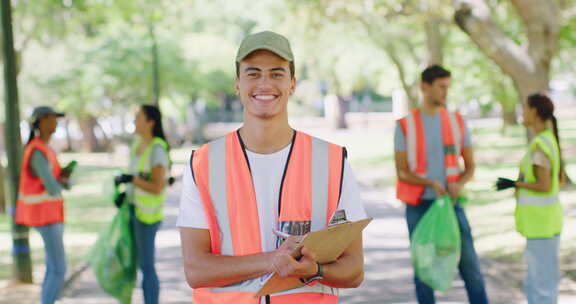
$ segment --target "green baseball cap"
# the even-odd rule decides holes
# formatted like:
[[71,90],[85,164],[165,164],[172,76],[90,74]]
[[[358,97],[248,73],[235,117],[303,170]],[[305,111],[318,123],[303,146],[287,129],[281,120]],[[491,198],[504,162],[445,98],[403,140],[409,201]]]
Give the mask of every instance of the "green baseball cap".
[[267,50],[272,52],[284,59],[290,62],[294,62],[293,54],[288,39],[281,35],[270,31],[261,32],[249,35],[244,38],[238,50],[236,58],[236,62],[240,62],[251,53],[257,50]]

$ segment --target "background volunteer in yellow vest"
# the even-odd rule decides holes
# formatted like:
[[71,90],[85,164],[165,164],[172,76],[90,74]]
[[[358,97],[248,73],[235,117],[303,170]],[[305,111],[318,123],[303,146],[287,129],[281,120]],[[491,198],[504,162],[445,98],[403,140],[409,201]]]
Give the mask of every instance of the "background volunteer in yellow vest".
[[[302,249],[303,258],[298,261],[288,255],[297,244],[298,237],[289,237],[278,249],[273,229],[281,229],[278,212],[283,172],[288,159],[296,159],[295,155],[290,156],[295,136],[307,137],[292,129],[288,122],[287,104],[296,87],[294,60],[287,38],[272,32],[262,32],[246,37],[240,46],[236,60],[237,72],[236,91],[244,107],[244,118],[243,125],[236,134],[228,134],[227,139],[239,138],[243,143],[241,162],[248,162],[253,190],[247,188],[247,193],[254,193],[257,209],[255,228],[260,226],[257,244],[247,240],[242,244],[233,244],[227,239],[211,240],[210,212],[203,206],[210,205],[199,192],[197,183],[201,176],[209,173],[201,170],[193,173],[188,165],[183,178],[183,186],[178,223],[180,229],[185,272],[188,284],[195,289],[194,303],[220,303],[227,293],[230,303],[242,304],[251,303],[285,303],[283,299],[291,299],[292,303],[321,303],[338,303],[337,288],[351,288],[359,286],[363,279],[363,263],[362,238],[357,239],[335,263],[321,266],[316,263],[313,255]],[[315,277],[321,277],[320,283],[309,289],[297,289],[286,295],[274,295],[258,299],[254,297],[254,284],[262,284],[262,276],[273,272],[306,280]],[[346,160],[344,164],[341,197],[337,208],[343,210],[350,221],[366,218],[357,184]],[[215,240],[224,247],[232,245],[236,248],[255,245],[262,250],[246,255],[214,254],[212,246]],[[224,231],[229,224],[218,215],[218,221],[215,225]],[[228,153],[227,146],[209,154],[210,158],[216,153]],[[215,147],[222,141],[217,140],[200,149]],[[195,295],[205,290],[204,297]],[[305,230],[306,225],[299,225],[293,224]],[[311,139],[315,144],[319,139]],[[322,226],[328,224],[324,219]],[[282,205],[282,209],[291,207]]]
[[[406,219],[410,236],[423,216],[438,196],[450,195],[455,203],[454,208],[461,233],[461,259],[458,267],[460,275],[465,284],[469,302],[473,304],[487,304],[488,300],[478,258],[475,249],[471,229],[459,198],[466,183],[473,177],[475,166],[470,135],[459,113],[451,113],[446,110],[446,101],[451,83],[451,73],[442,67],[435,65],[427,68],[421,73],[421,83],[422,101],[420,106],[397,123],[395,134],[395,162],[398,180],[397,192],[398,198],[406,203]],[[421,304],[435,304],[434,290],[414,276],[417,300]],[[459,165],[461,159],[464,166],[462,170]],[[452,142],[446,139],[452,137]]]
[[116,183],[128,183],[127,190],[127,200],[130,205],[132,225],[136,242],[139,267],[142,272],[142,287],[146,304],[157,304],[159,299],[159,282],[155,267],[155,237],[163,219],[163,205],[166,199],[165,191],[170,162],[169,157],[169,147],[165,137],[162,125],[162,117],[158,108],[150,105],[142,105],[136,115],[135,126],[136,138],[132,144],[130,157],[129,174],[124,174],[116,178]]
[[24,153],[21,173],[19,194],[15,220],[17,224],[32,226],[41,234],[44,243],[46,262],[45,260],[46,270],[42,287],[41,304],[52,304],[57,300],[64,283],[66,268],[65,252],[63,241],[63,231],[64,211],[62,190],[69,188],[68,180],[72,171],[72,166],[60,167],[56,154],[49,145],[51,139],[57,127],[57,119],[65,114],[54,111],[51,107],[41,106],[34,109],[31,121],[30,135],[27,143],[24,148]]
[[515,187],[516,191],[517,203],[515,216],[517,231],[527,239],[525,256],[528,267],[525,283],[525,290],[529,304],[557,304],[558,286],[560,280],[559,259],[560,234],[562,229],[563,213],[558,197],[560,186],[564,176],[558,132],[553,103],[548,97],[542,94],[530,95],[524,107],[524,125],[532,130],[535,136],[529,145],[525,155],[520,164],[520,176],[518,181],[503,178],[499,178],[496,184],[497,191]]

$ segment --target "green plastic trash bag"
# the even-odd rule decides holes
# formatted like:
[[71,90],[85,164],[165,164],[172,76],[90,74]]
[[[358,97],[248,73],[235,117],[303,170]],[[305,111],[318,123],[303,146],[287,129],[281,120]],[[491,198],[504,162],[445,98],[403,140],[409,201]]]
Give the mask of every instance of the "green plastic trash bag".
[[117,299],[123,304],[127,304],[131,303],[132,292],[134,288],[136,279],[137,265],[135,245],[130,225],[130,213],[128,204],[123,204],[106,230],[100,236],[89,257],[89,262],[93,269],[101,288],[107,293]]
[[451,200],[449,196],[444,196],[437,199],[421,219],[417,225],[412,237],[411,243],[412,261],[415,270],[416,276],[434,290],[445,291],[451,287],[460,259],[461,251],[461,240],[459,226]]

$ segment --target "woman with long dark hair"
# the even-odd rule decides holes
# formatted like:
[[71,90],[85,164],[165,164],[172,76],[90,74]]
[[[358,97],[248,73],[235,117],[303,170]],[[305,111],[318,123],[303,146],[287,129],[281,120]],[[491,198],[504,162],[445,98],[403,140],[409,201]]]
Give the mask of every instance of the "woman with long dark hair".
[[46,271],[42,286],[41,299],[41,304],[53,304],[59,296],[64,283],[66,268],[65,252],[63,243],[64,221],[64,200],[61,192],[68,187],[68,179],[71,173],[73,165],[61,168],[55,152],[49,145],[52,136],[56,130],[58,118],[63,117],[63,113],[56,112],[51,107],[41,106],[34,109],[31,121],[30,135],[24,149],[15,219],[16,224],[34,227],[41,235],[44,243],[46,264]]
[[135,129],[136,137],[132,145],[128,173],[116,178],[116,184],[127,183],[127,201],[130,205],[132,226],[134,233],[136,244],[139,267],[143,274],[142,287],[146,304],[157,304],[159,300],[159,282],[155,267],[155,237],[163,219],[163,205],[166,200],[165,190],[167,186],[170,165],[169,148],[162,126],[162,115],[157,107],[149,105],[142,105],[136,115],[135,122]]
[[520,164],[520,178],[516,181],[500,178],[496,185],[498,190],[515,187],[516,191],[517,203],[515,215],[517,231],[527,239],[525,255],[528,266],[527,275],[525,281],[525,291],[529,304],[557,304],[558,286],[560,280],[559,257],[560,234],[562,229],[563,215],[562,207],[559,201],[559,190],[564,178],[564,171],[561,153],[557,121],[554,115],[554,104],[550,98],[542,94],[534,94],[529,96],[524,107],[524,125],[536,134],[529,145],[526,153]]

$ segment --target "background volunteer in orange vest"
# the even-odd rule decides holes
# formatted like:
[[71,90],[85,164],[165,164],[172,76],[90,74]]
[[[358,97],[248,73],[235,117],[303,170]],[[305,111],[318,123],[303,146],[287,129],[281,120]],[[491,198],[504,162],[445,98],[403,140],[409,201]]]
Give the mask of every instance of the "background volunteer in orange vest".
[[[329,199],[319,200],[307,205],[303,203],[312,191],[323,190],[332,185],[333,189],[324,192],[334,203],[333,207],[350,221],[367,218],[357,183],[345,158],[344,149],[292,129],[288,122],[287,104],[295,89],[294,61],[288,40],[279,34],[267,31],[247,36],[240,46],[236,60],[236,90],[244,107],[244,120],[241,129],[206,145],[194,153],[191,161],[194,171],[188,165],[184,174],[179,218],[177,224],[180,228],[185,271],[188,283],[194,290],[194,303],[221,303],[232,301],[237,304],[254,303],[338,303],[337,288],[355,288],[363,281],[363,263],[362,238],[357,239],[335,263],[324,265],[317,264],[312,253],[302,249],[303,258],[298,261],[288,255],[297,245],[298,237],[291,236],[279,246],[279,238],[272,230],[280,230],[293,234],[301,234],[326,227],[331,210],[315,213]],[[272,272],[299,278],[310,286],[294,290],[288,295],[273,295],[258,299],[253,296],[263,281],[263,276]],[[338,178],[327,183],[323,178],[311,178],[309,168],[313,172],[324,163],[326,167],[325,178]],[[284,221],[283,217],[288,213],[300,215],[300,221]],[[228,183],[206,191],[208,184]],[[221,175],[210,177],[213,172],[227,172]],[[322,156],[315,162],[310,160],[316,155]],[[340,159],[328,166],[328,160]],[[221,171],[216,171],[219,163],[223,163]],[[312,157],[306,147],[311,147]],[[238,223],[244,221],[247,228]],[[293,199],[301,195],[304,199]]]
[[137,136],[132,146],[130,155],[129,174],[124,174],[116,178],[116,184],[127,183],[127,201],[130,205],[130,218],[134,234],[139,267],[142,272],[142,286],[145,304],[157,304],[159,300],[160,285],[155,266],[155,238],[163,218],[162,205],[165,201],[165,188],[170,164],[169,155],[169,149],[163,129],[161,112],[156,106],[148,105],[142,105],[136,115],[135,120],[135,131]]
[[68,179],[71,172],[60,167],[56,154],[49,144],[51,138],[57,127],[57,119],[65,114],[54,111],[51,107],[41,106],[34,109],[31,121],[31,129],[28,141],[24,148],[24,152],[21,172],[19,194],[15,218],[16,223],[23,225],[32,226],[41,234],[44,243],[46,262],[45,260],[46,270],[42,287],[41,304],[53,304],[57,299],[63,286],[66,270],[66,264],[63,240],[63,230],[64,212],[62,190],[68,187]]
[[[397,197],[406,203],[406,218],[410,236],[421,218],[438,196],[449,194],[455,202],[454,208],[461,231],[462,245],[459,273],[464,281],[470,303],[479,304],[488,303],[483,277],[480,270],[478,258],[475,251],[470,227],[463,209],[458,200],[464,186],[473,176],[475,166],[469,131],[458,113],[449,113],[446,109],[446,100],[451,82],[451,73],[439,65],[426,68],[421,74],[422,105],[397,123],[395,134],[395,160],[398,179],[397,190]],[[434,291],[415,276],[416,295],[419,303],[424,304],[435,303]],[[464,169],[459,170],[459,157],[463,157]]]

